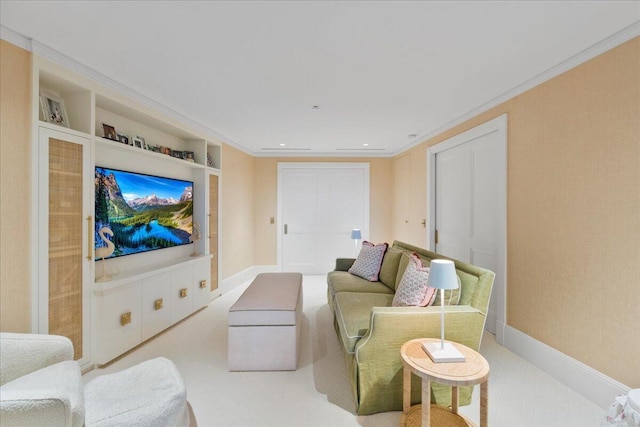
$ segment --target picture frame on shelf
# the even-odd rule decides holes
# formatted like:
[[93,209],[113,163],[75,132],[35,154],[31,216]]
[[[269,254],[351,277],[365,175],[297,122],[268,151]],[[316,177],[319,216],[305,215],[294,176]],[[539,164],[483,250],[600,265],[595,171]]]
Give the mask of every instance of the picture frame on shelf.
[[133,145],[137,148],[142,148],[146,145],[144,137],[136,135],[136,136],[133,137]]
[[52,93],[45,90],[40,90],[40,99],[43,116],[46,122],[53,123],[70,129],[70,124],[63,99],[60,97]]
[[167,147],[161,146],[160,147],[160,152],[163,154],[171,156],[171,149]]
[[113,126],[103,123],[102,123],[104,138],[116,141],[119,141],[115,128]]
[[182,154],[182,159],[187,161],[194,162],[195,162],[194,157],[194,152],[190,151],[183,151]]
[[213,168],[214,166],[213,156],[209,153],[207,153],[207,166]]
[[128,135],[117,133],[117,140],[121,143],[128,145],[129,145],[129,139]]
[[171,154],[172,157],[182,159],[183,157],[183,151],[177,150],[173,150],[172,149]]

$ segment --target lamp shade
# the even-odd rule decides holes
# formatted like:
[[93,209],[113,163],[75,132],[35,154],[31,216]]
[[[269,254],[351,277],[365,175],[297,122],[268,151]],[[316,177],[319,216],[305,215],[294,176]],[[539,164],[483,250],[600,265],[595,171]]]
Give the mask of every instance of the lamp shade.
[[352,229],[351,235],[351,239],[358,240],[362,238],[361,235],[361,230],[359,229]]
[[427,286],[438,289],[455,289],[458,287],[458,283],[456,275],[454,262],[449,260],[435,259],[431,261],[429,275],[427,281]]

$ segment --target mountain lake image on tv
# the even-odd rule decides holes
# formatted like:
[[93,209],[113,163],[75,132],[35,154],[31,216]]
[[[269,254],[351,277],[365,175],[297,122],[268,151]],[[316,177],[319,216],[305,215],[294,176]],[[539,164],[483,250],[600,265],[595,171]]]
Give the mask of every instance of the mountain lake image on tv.
[[107,247],[109,236],[104,233],[100,234],[101,227],[109,227],[114,233],[110,239],[114,246],[114,251],[110,258],[181,245],[189,244],[192,231],[193,209],[193,182],[99,167],[95,167],[95,248]]

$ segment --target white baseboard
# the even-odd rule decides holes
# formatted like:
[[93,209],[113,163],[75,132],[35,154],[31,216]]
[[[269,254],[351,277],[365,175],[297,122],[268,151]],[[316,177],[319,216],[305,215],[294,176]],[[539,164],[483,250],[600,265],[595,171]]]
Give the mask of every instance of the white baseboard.
[[629,387],[545,344],[508,325],[503,325],[503,346],[548,373],[561,382],[604,409],[608,408],[614,400],[615,396],[628,393]]
[[265,272],[278,272],[282,269],[277,265],[256,265],[241,271],[221,281],[220,290],[222,294],[226,293],[246,283],[254,278],[257,274]]

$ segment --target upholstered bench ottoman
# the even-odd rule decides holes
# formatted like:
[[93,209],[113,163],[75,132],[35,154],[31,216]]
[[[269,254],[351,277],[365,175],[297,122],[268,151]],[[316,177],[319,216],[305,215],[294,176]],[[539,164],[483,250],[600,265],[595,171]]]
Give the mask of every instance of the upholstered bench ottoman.
[[236,302],[230,309],[228,319],[228,367],[230,371],[263,371],[296,370],[298,361],[302,308],[302,275],[298,273],[263,273],[258,275]]

